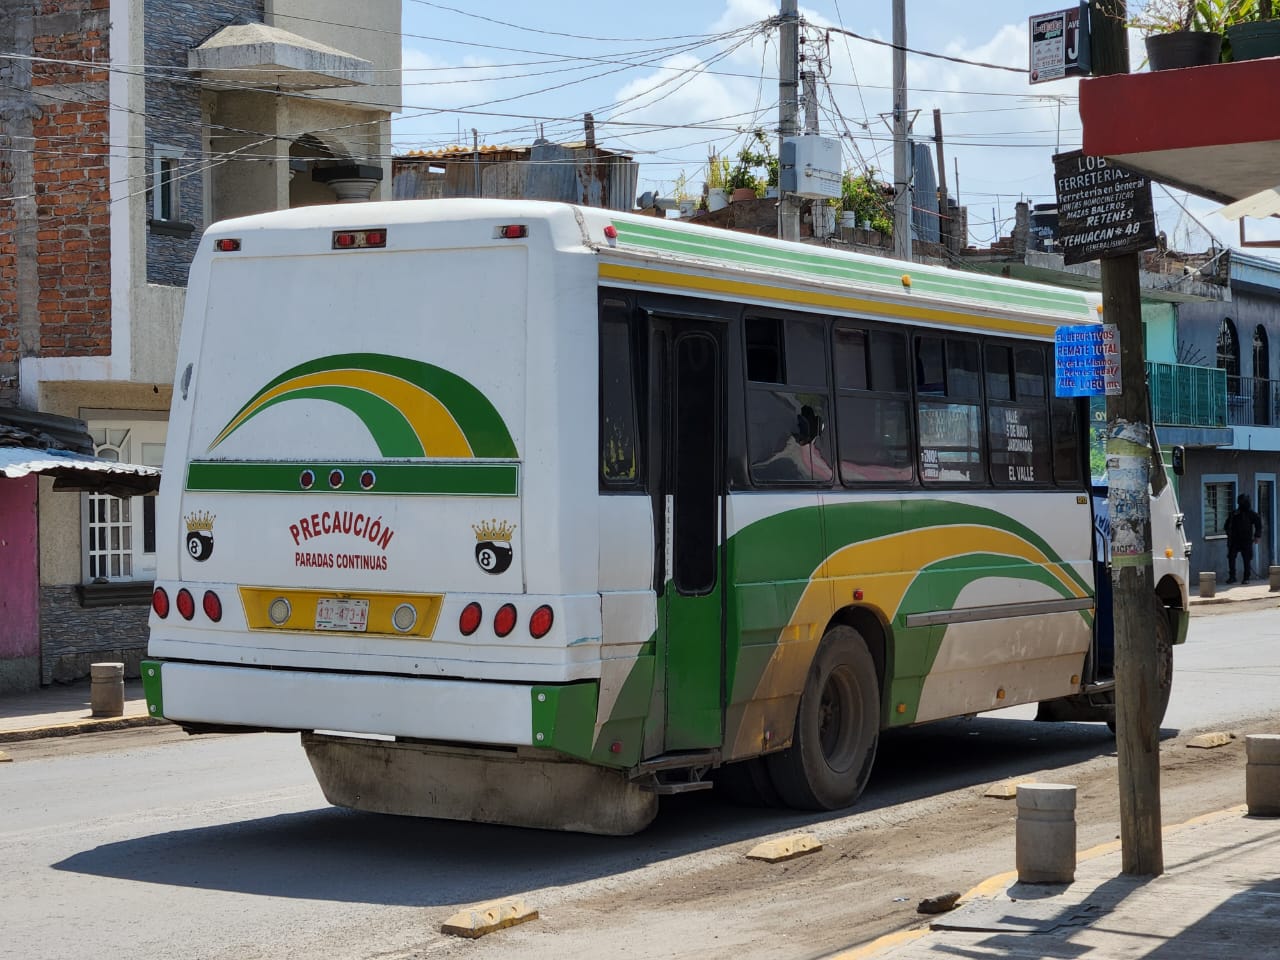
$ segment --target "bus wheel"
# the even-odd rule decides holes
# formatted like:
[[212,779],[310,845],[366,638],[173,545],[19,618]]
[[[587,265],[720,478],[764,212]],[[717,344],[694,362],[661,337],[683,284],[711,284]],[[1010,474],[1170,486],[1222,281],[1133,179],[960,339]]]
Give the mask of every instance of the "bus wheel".
[[795,809],[834,810],[852,805],[864,789],[870,774],[879,735],[880,697],[875,664],[860,633],[848,626],[832,627],[823,638],[812,663],[798,709],[792,744],[788,749],[764,757],[773,783],[784,802]]
[[[1155,629],[1156,655],[1156,689],[1153,713],[1157,730],[1161,726],[1170,700],[1173,676],[1173,633],[1167,609],[1159,598],[1153,600],[1153,613]],[[1113,718],[1107,725],[1113,734],[1116,730],[1116,722]]]

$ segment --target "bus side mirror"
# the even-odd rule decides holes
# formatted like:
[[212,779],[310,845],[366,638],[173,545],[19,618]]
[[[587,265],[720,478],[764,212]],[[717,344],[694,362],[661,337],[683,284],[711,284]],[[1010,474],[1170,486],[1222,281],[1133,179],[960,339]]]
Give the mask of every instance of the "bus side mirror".
[[1175,475],[1182,476],[1185,470],[1185,450],[1183,446],[1179,445],[1174,445],[1171,450],[1172,470]]

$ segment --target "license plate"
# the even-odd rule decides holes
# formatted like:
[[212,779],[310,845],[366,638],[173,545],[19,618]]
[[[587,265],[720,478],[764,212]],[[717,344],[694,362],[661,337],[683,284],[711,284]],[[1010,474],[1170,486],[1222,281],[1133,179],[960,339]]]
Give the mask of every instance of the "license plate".
[[366,631],[367,625],[369,601],[362,599],[322,598],[317,601],[315,624],[317,629],[362,632]]

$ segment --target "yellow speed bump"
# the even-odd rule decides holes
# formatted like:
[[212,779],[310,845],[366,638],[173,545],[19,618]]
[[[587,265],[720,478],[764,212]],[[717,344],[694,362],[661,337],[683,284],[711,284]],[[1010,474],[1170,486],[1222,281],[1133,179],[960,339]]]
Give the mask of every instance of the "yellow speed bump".
[[1228,745],[1235,739],[1234,735],[1226,732],[1209,732],[1194,737],[1188,741],[1187,748],[1210,749]]
[[504,928],[537,919],[539,915],[537,910],[531,909],[520,898],[492,901],[463,909],[449,917],[441,927],[441,933],[474,939]]
[[747,853],[747,858],[773,863],[784,861],[808,854],[820,851],[823,847],[814,834],[795,834],[789,836],[768,841],[759,844]]

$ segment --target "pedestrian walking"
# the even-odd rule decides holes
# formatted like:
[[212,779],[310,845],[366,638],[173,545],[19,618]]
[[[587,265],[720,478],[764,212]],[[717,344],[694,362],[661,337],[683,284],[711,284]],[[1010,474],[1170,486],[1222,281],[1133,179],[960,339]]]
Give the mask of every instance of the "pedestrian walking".
[[1227,537],[1228,559],[1228,584],[1236,583],[1236,555],[1240,554],[1242,558],[1242,583],[1248,583],[1252,576],[1252,561],[1253,547],[1261,538],[1262,528],[1260,516],[1252,507],[1248,496],[1242,493],[1238,498],[1236,509],[1229,513],[1224,528]]

